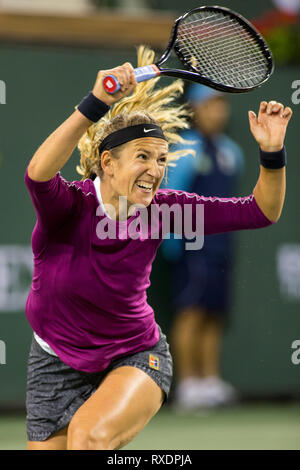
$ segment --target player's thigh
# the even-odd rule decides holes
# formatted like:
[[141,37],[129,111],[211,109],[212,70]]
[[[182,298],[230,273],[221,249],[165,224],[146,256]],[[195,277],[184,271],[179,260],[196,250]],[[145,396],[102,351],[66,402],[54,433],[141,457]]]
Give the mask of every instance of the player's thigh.
[[65,428],[61,430],[54,434],[44,441],[28,441],[27,444],[27,450],[67,450],[67,432],[68,428],[66,426]]
[[71,421],[68,432],[68,449],[92,449],[96,450],[107,449],[118,449],[130,442],[133,437],[138,434],[161,407],[164,397],[164,392],[149,375],[140,369],[130,366],[121,366],[108,374],[95,392],[78,410]]

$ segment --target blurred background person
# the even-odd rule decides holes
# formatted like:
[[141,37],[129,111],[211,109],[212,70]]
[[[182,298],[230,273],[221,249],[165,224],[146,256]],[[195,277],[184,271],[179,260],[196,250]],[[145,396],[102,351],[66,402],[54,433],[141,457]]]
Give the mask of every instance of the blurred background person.
[[[177,382],[174,398],[175,408],[192,409],[200,407],[213,407],[231,403],[237,399],[237,394],[233,387],[222,379],[220,370],[221,342],[230,305],[230,298],[232,282],[232,274],[234,235],[229,233],[206,237],[201,251],[187,251],[184,247],[186,240],[172,239],[163,241],[163,253],[166,259],[172,263],[172,299],[175,316],[171,330],[171,339]],[[192,109],[192,128],[182,133],[183,138],[192,142],[196,155],[190,155],[178,161],[175,171],[169,170],[166,183],[166,187],[207,196],[218,194],[222,197],[230,197],[236,193],[237,181],[243,170],[243,155],[239,146],[224,134],[230,112],[229,103],[223,94],[204,86],[194,84],[188,89],[187,99]]]

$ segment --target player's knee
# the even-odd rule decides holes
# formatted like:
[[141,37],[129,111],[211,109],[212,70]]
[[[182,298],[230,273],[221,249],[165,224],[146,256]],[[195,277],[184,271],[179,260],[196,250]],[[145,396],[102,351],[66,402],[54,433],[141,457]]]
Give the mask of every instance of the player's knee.
[[73,418],[70,423],[68,428],[67,445],[68,450],[88,450],[88,432],[81,424],[78,420]]
[[100,427],[89,429],[86,428],[86,426],[82,426],[82,424],[77,418],[73,418],[69,425],[68,432],[68,450],[111,450],[111,442],[109,434],[105,429]]
[[91,429],[89,433],[88,439],[89,445],[89,450],[113,450],[112,442],[110,433],[104,428],[98,427],[99,426],[96,427]]

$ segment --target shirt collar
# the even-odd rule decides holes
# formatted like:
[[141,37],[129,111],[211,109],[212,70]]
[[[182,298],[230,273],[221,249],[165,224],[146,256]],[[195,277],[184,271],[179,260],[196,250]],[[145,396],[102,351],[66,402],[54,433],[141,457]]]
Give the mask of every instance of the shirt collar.
[[101,183],[100,177],[98,176],[97,176],[94,181],[93,181],[99,205],[100,205],[103,212],[108,218],[109,216],[106,211],[103,203],[100,189]]

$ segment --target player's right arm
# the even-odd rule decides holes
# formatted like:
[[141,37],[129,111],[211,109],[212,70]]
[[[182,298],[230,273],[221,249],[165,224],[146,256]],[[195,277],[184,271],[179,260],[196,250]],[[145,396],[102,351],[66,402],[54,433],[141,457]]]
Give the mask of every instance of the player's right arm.
[[[28,166],[28,175],[31,180],[40,182],[47,181],[53,178],[56,174],[68,161],[82,136],[93,123],[78,110],[76,109],[71,116],[58,127],[42,144],[35,153]],[[115,68],[111,70],[99,71],[97,77],[93,90],[94,96],[109,106],[131,93],[136,84],[132,64],[126,63],[121,66]],[[111,74],[116,76],[121,84],[121,89],[113,95],[109,95],[105,91],[102,83],[104,76]]]

